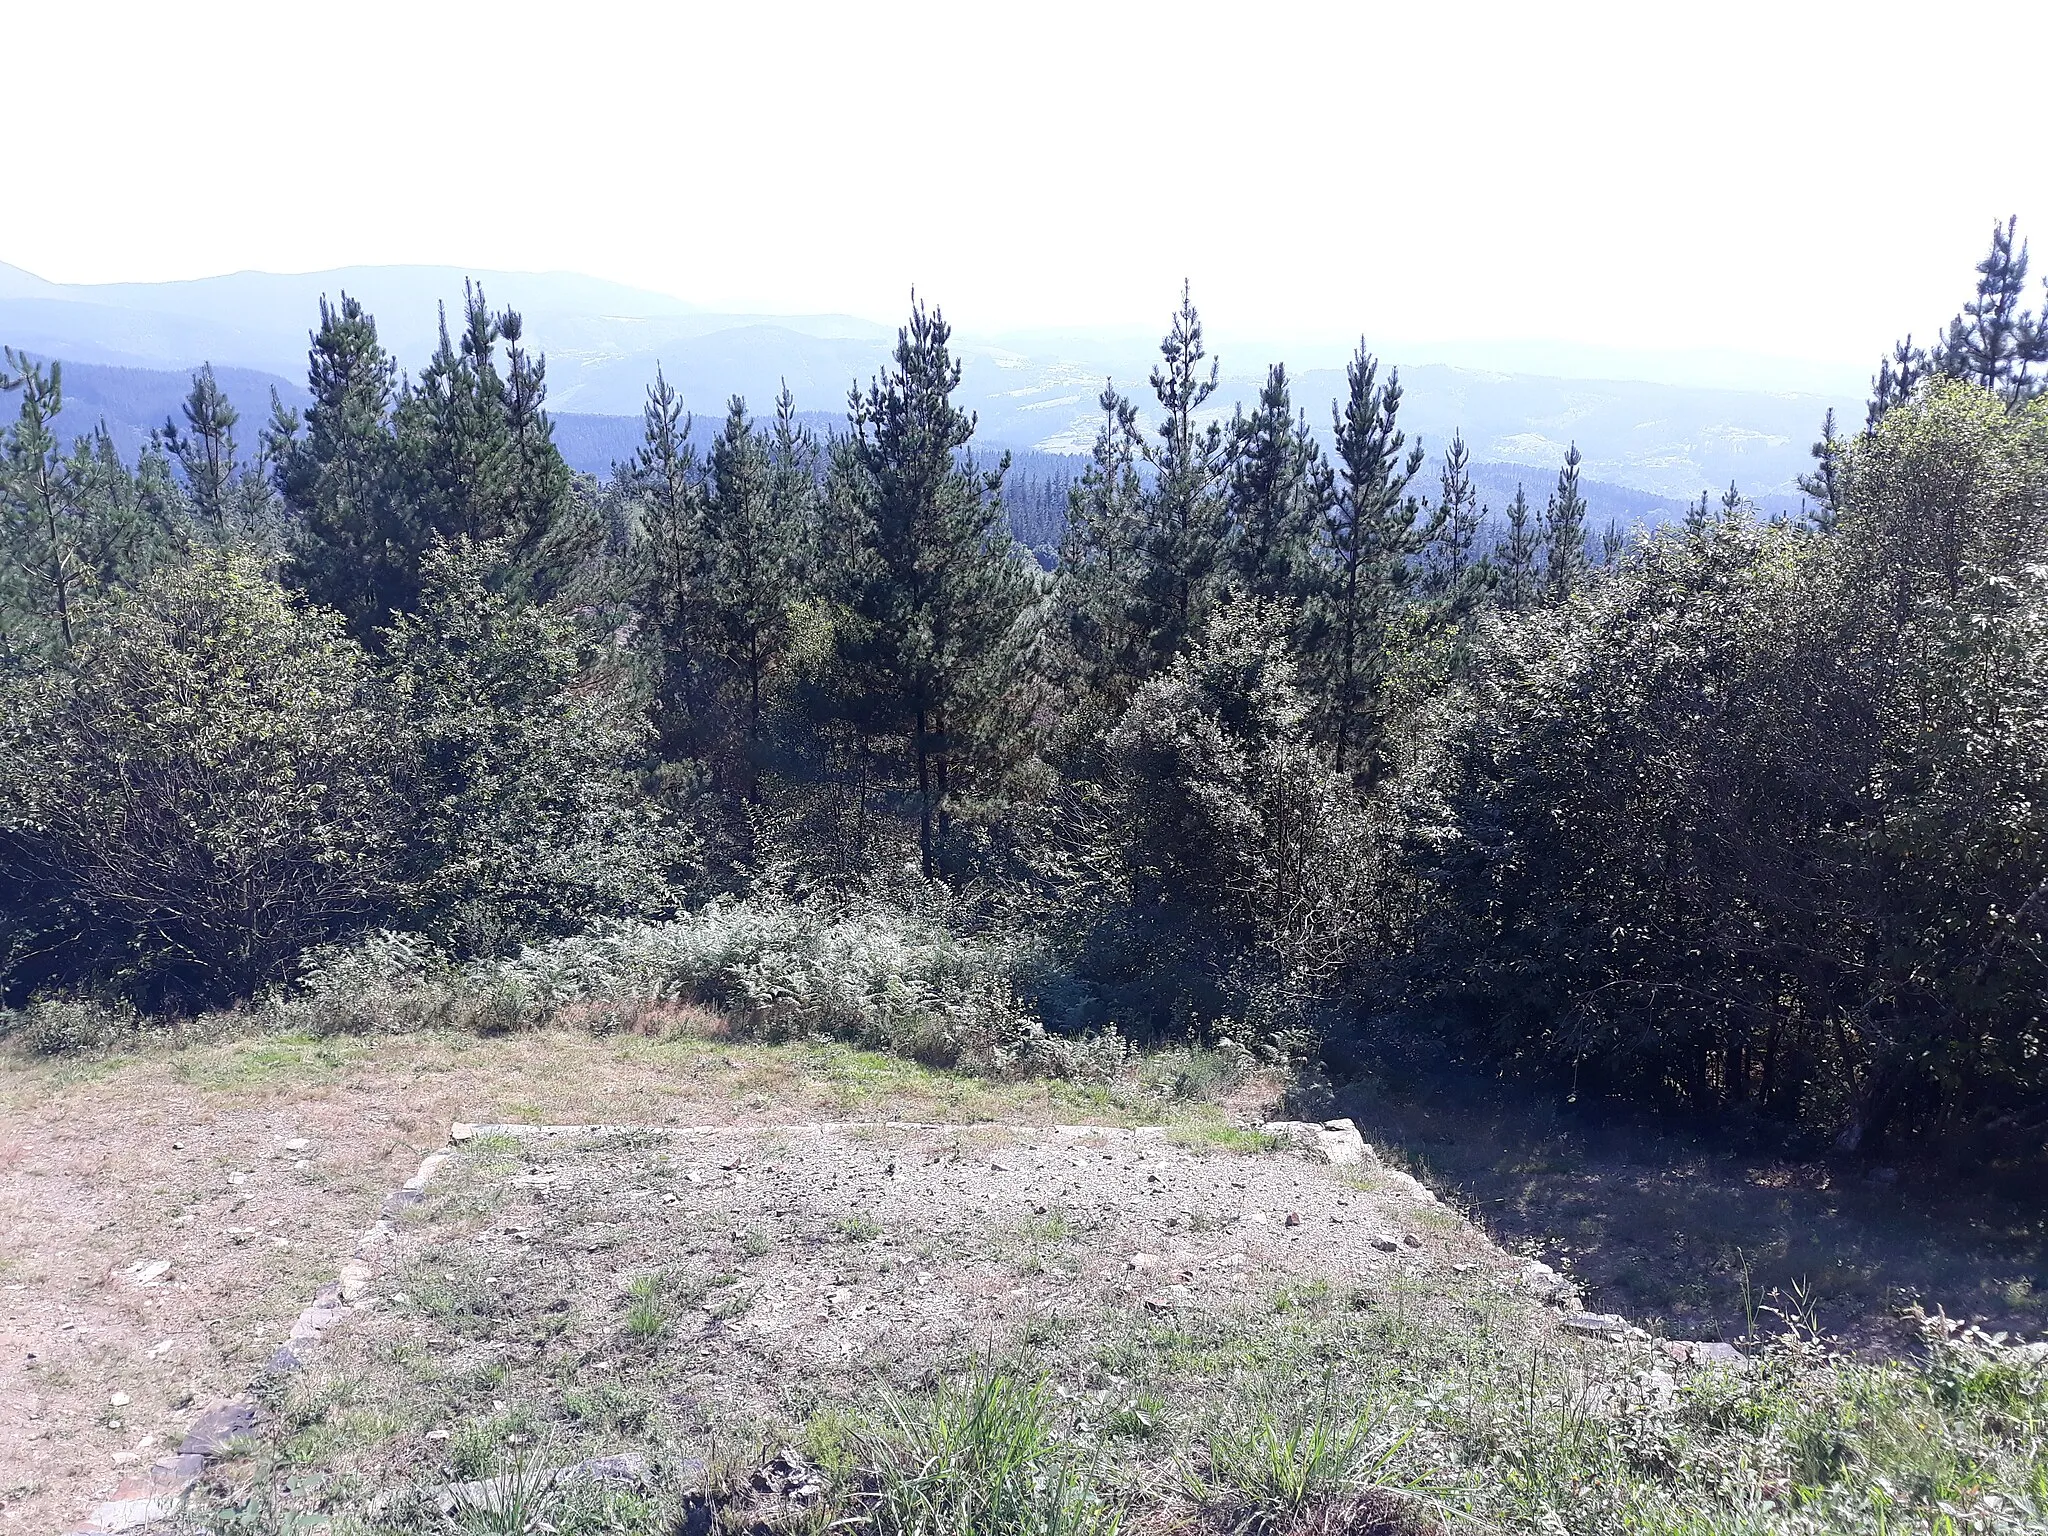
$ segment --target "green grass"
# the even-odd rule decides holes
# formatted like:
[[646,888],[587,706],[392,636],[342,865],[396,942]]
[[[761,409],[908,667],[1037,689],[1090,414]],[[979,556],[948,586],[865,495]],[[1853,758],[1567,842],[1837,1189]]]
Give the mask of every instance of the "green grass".
[[1169,1139],[1176,1144],[1189,1147],[1212,1147],[1231,1152],[1250,1155],[1270,1153],[1284,1150],[1288,1144],[1284,1138],[1272,1133],[1224,1124],[1195,1121],[1176,1125],[1169,1131]]
[[1070,1446],[1054,1434],[1052,1396],[1044,1379],[1031,1380],[997,1368],[946,1382],[922,1401],[886,1400],[872,1425],[853,1436],[853,1455],[865,1472],[851,1512],[859,1527],[881,1536],[953,1536],[984,1532],[999,1536],[1113,1536],[1121,1527],[1121,1512],[1102,1498]]
[[344,1069],[366,1059],[371,1049],[364,1041],[298,1034],[272,1035],[178,1054],[171,1071],[180,1080],[202,1090],[219,1091],[274,1087],[288,1084],[329,1082]]
[[624,1324],[627,1333],[641,1342],[652,1342],[669,1329],[671,1320],[667,1302],[665,1277],[657,1273],[636,1277],[629,1285],[629,1301]]

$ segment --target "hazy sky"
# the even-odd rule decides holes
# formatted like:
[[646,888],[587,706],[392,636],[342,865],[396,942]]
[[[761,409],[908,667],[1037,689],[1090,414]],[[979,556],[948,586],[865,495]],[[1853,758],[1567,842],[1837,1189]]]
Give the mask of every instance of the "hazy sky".
[[1924,329],[1954,311],[1994,218],[2016,211],[2048,252],[2048,174],[2029,93],[2006,83],[2048,54],[2048,3],[1535,4],[1047,3],[557,3],[115,4],[0,2],[16,186],[0,208],[0,257],[55,280],[149,279],[391,261],[588,271],[720,306],[898,316],[913,283],[974,332],[1064,324],[1158,326],[1185,275],[1219,328],[1281,340],[1562,338],[1626,348],[1732,348],[1865,366],[1900,329]]

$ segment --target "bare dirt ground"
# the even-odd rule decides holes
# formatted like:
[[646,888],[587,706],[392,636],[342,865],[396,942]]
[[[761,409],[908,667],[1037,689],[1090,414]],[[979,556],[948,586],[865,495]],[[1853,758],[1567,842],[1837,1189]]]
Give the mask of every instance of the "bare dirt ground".
[[[1083,1433],[1121,1423],[1130,1454],[1115,1475],[1137,1508],[1172,1508],[1188,1439],[1235,1406],[1247,1375],[1272,1370],[1272,1323],[1294,1309],[1353,1319],[1351,1350],[1462,1336],[1513,1349],[1562,1336],[1510,1257],[1400,1174],[1329,1165],[1317,1150],[1217,1129],[863,1125],[475,1136],[408,1213],[366,1310],[338,1330],[307,1373],[272,1394],[264,1438],[275,1507],[312,1518],[382,1510],[393,1526],[424,1524],[405,1504],[501,1468],[523,1451],[551,1467],[624,1456],[800,1469],[839,1416],[865,1418],[978,1361],[1008,1361],[1058,1382],[1068,1423]],[[249,1497],[251,1466],[219,1471],[215,1495]],[[1276,1373],[1296,1397],[1314,1398],[1315,1373],[1285,1366]]]
[[0,1532],[70,1530],[121,1478],[171,1448],[206,1406],[242,1391],[393,1190],[458,1120],[645,1121],[673,1124],[789,1121],[874,1112],[933,1119],[1122,1118],[1116,1106],[1052,1084],[984,1085],[836,1046],[761,1047],[689,1036],[668,1042],[552,1031],[503,1039],[249,1040],[59,1064],[12,1053],[0,1058]]

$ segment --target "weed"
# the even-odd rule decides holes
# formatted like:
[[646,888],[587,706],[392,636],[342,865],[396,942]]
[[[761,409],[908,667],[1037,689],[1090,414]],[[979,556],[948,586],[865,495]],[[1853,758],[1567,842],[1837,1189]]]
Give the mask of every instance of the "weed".
[[668,1328],[670,1320],[667,1302],[665,1277],[659,1273],[637,1276],[630,1284],[628,1291],[629,1302],[625,1320],[626,1331],[635,1338],[644,1342],[650,1342],[657,1338]]
[[1052,1437],[1047,1383],[987,1367],[972,1376],[944,1383],[929,1400],[913,1404],[888,1398],[879,1426],[857,1432],[852,1443],[868,1484],[864,1511],[876,1536],[958,1536],[965,1532],[1001,1532],[1008,1536],[1116,1536],[1120,1515],[1100,1498],[1070,1451]]
[[1103,1431],[1107,1435],[1135,1440],[1147,1440],[1159,1434],[1165,1412],[1165,1401],[1155,1392],[1147,1390],[1139,1393],[1110,1412],[1103,1421]]
[[1372,1418],[1362,1415],[1344,1421],[1318,1416],[1304,1423],[1285,1424],[1265,1414],[1251,1425],[1212,1436],[1208,1447],[1209,1477],[1194,1476],[1191,1489],[1202,1504],[1229,1510],[1237,1529],[1260,1536],[1287,1529],[1315,1506],[1340,1497],[1389,1488],[1392,1462],[1409,1437],[1385,1432]]
[[874,1218],[863,1212],[854,1212],[841,1217],[835,1224],[835,1229],[840,1237],[849,1243],[860,1243],[870,1241],[879,1236],[882,1230],[880,1225]]

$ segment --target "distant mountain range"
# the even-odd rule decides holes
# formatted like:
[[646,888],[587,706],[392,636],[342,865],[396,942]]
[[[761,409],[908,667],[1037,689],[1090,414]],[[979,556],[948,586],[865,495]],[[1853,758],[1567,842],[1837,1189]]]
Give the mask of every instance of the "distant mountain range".
[[[493,306],[520,309],[530,344],[546,354],[558,439],[574,466],[602,474],[637,441],[639,404],[658,364],[703,422],[716,423],[734,392],[764,412],[785,379],[804,412],[839,420],[848,390],[886,365],[894,329],[849,315],[773,316],[712,313],[667,296],[573,274],[466,273],[450,267],[369,267],[293,276],[247,273],[176,283],[59,285],[0,263],[0,343],[67,362],[67,424],[80,431],[102,417],[128,452],[178,404],[190,369],[208,360],[244,416],[244,440],[252,443],[274,386],[288,403],[300,403],[308,337],[321,295],[360,297],[403,367],[418,370],[434,347],[439,302],[459,312],[466,274],[480,283]],[[1435,456],[1458,430],[1484,469],[1478,477],[1497,505],[1522,478],[1539,505],[1570,442],[1580,446],[1596,519],[1657,519],[1732,480],[1767,508],[1789,506],[1826,408],[1855,420],[1860,402],[1820,395],[1505,373],[1430,363],[1403,368],[1405,429]],[[1085,455],[1094,435],[1104,379],[1145,401],[1154,352],[1128,331],[992,338],[960,333],[964,403],[981,417],[977,446]],[[1230,355],[1210,411],[1220,417],[1255,398],[1268,358]],[[1341,369],[1311,368],[1294,378],[1294,399],[1326,435],[1331,401],[1345,388]]]

